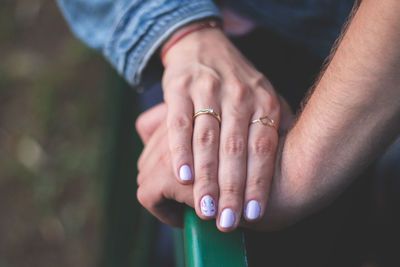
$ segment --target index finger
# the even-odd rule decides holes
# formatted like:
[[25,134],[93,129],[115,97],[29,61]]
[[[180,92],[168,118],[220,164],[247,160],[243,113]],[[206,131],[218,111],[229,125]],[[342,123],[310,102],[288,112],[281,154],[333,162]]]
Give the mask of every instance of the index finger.
[[192,138],[193,126],[192,118],[193,114],[193,104],[190,96],[186,94],[182,94],[182,90],[170,90],[165,97],[166,97],[167,106],[168,110],[167,115],[168,140],[172,158],[173,171],[174,175],[180,183],[186,184],[192,182],[194,177],[193,172]]

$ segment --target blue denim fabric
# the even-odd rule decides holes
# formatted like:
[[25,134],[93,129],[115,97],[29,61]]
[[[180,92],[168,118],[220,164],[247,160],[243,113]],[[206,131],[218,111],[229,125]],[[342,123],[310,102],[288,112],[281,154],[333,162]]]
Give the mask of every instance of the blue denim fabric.
[[[75,34],[91,47],[102,51],[105,56],[126,79],[130,84],[137,87],[140,82],[145,67],[164,40],[179,27],[192,21],[207,17],[221,17],[218,8],[212,0],[72,0],[56,0]],[[225,4],[232,7],[241,14],[250,18],[260,26],[278,32],[287,38],[307,47],[316,54],[323,57],[327,56],[329,51],[353,5],[354,0],[224,0]]]
[[143,70],[150,59],[165,39],[178,28],[192,21],[208,17],[220,17],[219,10],[212,0],[198,0],[194,1],[188,0],[57,0],[60,7],[73,32],[88,45],[95,49],[100,50],[118,71],[133,87],[139,84]]

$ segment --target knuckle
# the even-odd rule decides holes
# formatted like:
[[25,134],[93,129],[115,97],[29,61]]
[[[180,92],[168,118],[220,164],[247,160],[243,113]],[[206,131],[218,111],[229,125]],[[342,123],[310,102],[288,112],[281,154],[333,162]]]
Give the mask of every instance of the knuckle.
[[142,169],[144,165],[144,161],[142,156],[140,156],[137,162],[137,167],[139,171],[142,170]]
[[143,182],[145,178],[142,173],[139,172],[137,178],[137,184],[140,186]]
[[170,95],[167,93],[172,92],[181,92],[187,90],[190,86],[192,82],[192,76],[190,75],[175,75],[172,77],[168,77],[168,79],[165,75],[163,78],[163,86],[165,94],[166,96]]
[[204,173],[206,174],[202,174],[196,175],[196,181],[193,189],[201,195],[203,195],[203,193],[212,194],[218,192],[218,185],[215,176]]
[[136,130],[140,133],[142,133],[144,129],[145,123],[144,117],[141,113],[141,115],[139,115],[135,123]]
[[183,115],[171,116],[168,121],[168,125],[167,125],[169,130],[173,130],[178,132],[183,131],[189,131],[192,127],[192,119],[182,114]]
[[198,172],[206,175],[209,176],[213,175],[217,168],[217,164],[216,162],[208,161],[206,162],[201,162],[198,167]]
[[264,106],[268,107],[271,111],[275,111],[274,112],[279,114],[280,108],[280,104],[276,97],[272,95],[268,94],[265,98],[265,101],[263,105]]
[[250,147],[251,149],[251,153],[258,155],[264,155],[271,154],[275,151],[276,143],[275,141],[268,137],[262,136],[263,137],[258,137],[252,144]]
[[224,140],[223,145],[223,153],[226,155],[239,155],[244,154],[245,150],[245,143],[244,138],[238,135],[231,135]]
[[266,177],[256,176],[258,177],[253,177],[246,182],[246,190],[251,191],[257,191],[264,190],[267,185],[268,187],[269,182],[268,181],[270,180],[266,179],[264,178]]
[[268,107],[268,109],[272,109],[272,107],[276,105],[275,97],[274,97],[267,91],[263,89],[260,89],[257,95],[257,99],[258,99],[260,103],[262,103],[263,106]]
[[184,155],[188,155],[190,154],[190,150],[186,145],[182,144],[179,144],[175,145],[172,149],[172,153],[175,154]]
[[173,179],[158,179],[157,181],[158,185],[157,190],[153,191],[153,193],[157,191],[158,189],[160,193],[165,192],[169,189],[171,185],[171,182],[172,180],[174,184],[175,182],[175,180]]
[[262,87],[263,89],[272,88],[273,88],[272,84],[271,83],[262,73],[257,71],[254,76],[254,77],[252,81],[252,85],[255,87]]
[[242,196],[243,193],[242,188],[239,184],[235,183],[229,183],[224,185],[222,185],[220,191],[221,189],[221,195],[231,196],[235,197],[239,197]]
[[150,211],[154,210],[154,208],[162,202],[163,198],[163,187],[161,186],[154,187],[152,183],[145,183],[138,187],[136,194],[139,203],[148,210]]
[[209,186],[210,184],[215,182],[215,180],[211,175],[206,173],[201,173],[203,174],[198,174],[196,177],[197,181],[195,182],[199,183]]
[[203,184],[209,186],[215,184],[216,184],[217,178],[216,168],[217,164],[210,162],[206,163],[204,163],[199,166],[196,170],[196,183],[201,184]]
[[140,204],[145,207],[148,208],[151,206],[151,202],[147,191],[145,190],[143,186],[139,186],[137,190],[137,198]]
[[162,167],[168,166],[169,165],[171,161],[171,157],[170,153],[162,153],[159,158],[159,165]]
[[245,101],[248,96],[249,92],[249,89],[247,85],[236,79],[232,81],[231,81],[229,85],[228,85],[231,90],[231,100],[234,105],[236,105],[240,106]]
[[206,74],[202,74],[197,78],[196,83],[196,87],[201,88],[202,92],[205,97],[211,97],[215,95],[220,87],[220,82],[218,78],[217,78],[213,75],[209,73],[204,73]]
[[275,93],[275,91],[271,83],[261,74],[260,75],[262,76],[257,77],[253,83],[253,88],[255,88],[256,95],[256,99],[264,106],[268,107],[268,109],[273,110],[280,107],[279,106],[279,102]]
[[280,105],[276,95],[275,94],[268,91],[263,88],[260,88],[257,90],[256,97],[260,106],[268,108],[268,110],[274,110],[279,109],[279,107]]
[[197,145],[205,147],[213,146],[217,144],[218,136],[217,130],[209,128],[204,128],[206,129],[198,130],[200,131],[196,134],[195,141]]

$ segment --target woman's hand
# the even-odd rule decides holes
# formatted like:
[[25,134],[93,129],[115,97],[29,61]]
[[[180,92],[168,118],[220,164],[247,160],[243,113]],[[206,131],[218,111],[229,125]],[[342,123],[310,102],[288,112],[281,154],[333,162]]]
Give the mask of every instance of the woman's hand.
[[[278,135],[275,127],[258,123],[251,124],[252,121],[266,115],[278,126],[280,118],[280,105],[273,87],[265,77],[253,67],[218,28],[207,28],[191,33],[180,40],[168,50],[163,60],[165,67],[163,82],[164,97],[167,104],[167,123],[169,146],[172,157],[173,174],[181,184],[189,184],[193,182],[195,210],[200,218],[209,219],[218,216],[217,225],[221,231],[229,231],[237,227],[243,210],[247,221],[255,221],[262,217],[265,210],[270,182],[274,168],[275,154],[278,143]],[[212,109],[221,116],[221,123],[213,116],[207,114],[196,117],[194,123],[192,118],[195,113],[205,109]],[[272,124],[267,118],[267,123]]]
[[[142,139],[145,144],[145,148],[138,162],[139,175],[137,181],[139,186],[137,193],[138,199],[143,206],[164,223],[174,226],[182,227],[182,206],[178,203],[183,203],[194,208],[193,189],[193,185],[183,185],[174,179],[171,160],[171,155],[168,145],[167,129],[165,119],[167,108],[165,104],[160,104],[142,114],[137,120],[136,127]],[[291,213],[286,212],[287,206],[285,200],[279,199],[275,193],[281,190],[273,190],[273,208],[269,205],[263,219],[256,223],[251,222],[242,224],[242,226],[259,229],[272,229],[278,226],[284,222],[286,224],[291,217]],[[280,98],[282,110],[281,130],[285,131],[292,126],[293,116],[288,105]],[[275,175],[279,175],[279,168],[275,170]]]

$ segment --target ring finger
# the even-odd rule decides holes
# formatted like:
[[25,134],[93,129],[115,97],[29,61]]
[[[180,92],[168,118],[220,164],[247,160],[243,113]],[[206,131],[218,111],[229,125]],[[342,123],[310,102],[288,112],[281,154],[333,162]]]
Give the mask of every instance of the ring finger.
[[279,118],[276,114],[263,111],[255,113],[258,115],[253,118],[249,128],[247,171],[247,176],[244,201],[244,216],[247,221],[255,221],[261,218],[266,208],[270,184],[274,170],[275,158],[275,154],[278,144],[277,121],[272,118]]

